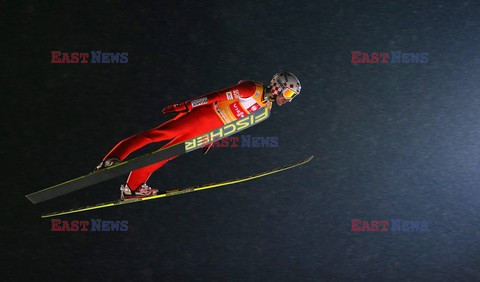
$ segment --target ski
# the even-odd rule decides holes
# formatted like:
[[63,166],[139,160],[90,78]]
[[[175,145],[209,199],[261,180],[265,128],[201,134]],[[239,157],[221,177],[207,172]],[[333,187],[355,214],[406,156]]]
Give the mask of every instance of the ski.
[[62,211],[55,212],[43,215],[40,217],[46,218],[82,212],[110,207],[141,202],[163,198],[170,196],[175,196],[183,194],[221,187],[251,180],[287,170],[307,163],[312,160],[314,156],[310,156],[298,162],[259,173],[235,179],[219,182],[211,183],[203,185],[171,190],[170,190],[158,195],[141,198],[136,198],[128,200],[119,200],[88,206]]
[[252,113],[240,119],[225,125],[200,136],[193,138],[181,143],[174,145],[119,163],[107,168],[55,185],[33,193],[25,195],[31,202],[35,204],[58,197],[83,188],[114,178],[130,172],[130,171],[144,167],[178,155],[190,152],[203,147],[225,137],[235,134],[258,123],[263,121],[269,117],[270,113],[269,109],[263,108]]

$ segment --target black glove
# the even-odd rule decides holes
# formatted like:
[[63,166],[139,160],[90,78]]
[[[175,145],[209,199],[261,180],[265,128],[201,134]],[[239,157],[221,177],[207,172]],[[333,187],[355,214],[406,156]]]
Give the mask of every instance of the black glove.
[[162,113],[165,114],[171,113],[188,112],[189,110],[187,105],[185,104],[187,103],[182,103],[180,104],[176,104],[168,106],[162,109]]

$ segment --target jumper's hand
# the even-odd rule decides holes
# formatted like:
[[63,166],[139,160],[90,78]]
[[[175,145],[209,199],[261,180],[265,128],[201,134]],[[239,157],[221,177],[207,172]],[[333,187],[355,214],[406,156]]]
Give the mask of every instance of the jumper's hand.
[[162,113],[165,114],[179,112],[188,112],[188,108],[185,103],[180,103],[182,104],[176,104],[168,106],[164,108],[163,107]]

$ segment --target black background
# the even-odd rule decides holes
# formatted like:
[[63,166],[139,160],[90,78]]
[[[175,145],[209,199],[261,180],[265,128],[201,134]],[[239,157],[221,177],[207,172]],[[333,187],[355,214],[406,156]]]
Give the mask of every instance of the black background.
[[[226,2],[222,1],[163,1],[149,2],[115,1],[83,3],[69,1],[54,3],[40,1],[27,4],[1,4],[2,31],[2,145],[2,271],[5,281],[26,278],[41,280],[247,281],[400,280],[434,281],[447,280],[479,280],[479,148],[480,144],[479,51],[479,7],[473,0],[441,3],[437,1],[400,1],[396,4],[382,1],[333,1],[321,4],[317,1]],[[161,190],[228,179],[276,167],[313,154],[316,158],[306,166],[243,184],[146,203],[65,216],[64,220],[128,220],[128,232],[52,232],[50,221],[39,218],[42,213],[115,199],[123,177],[34,206],[23,195],[89,172],[118,141],[169,119],[161,114],[161,108],[249,79],[267,82],[280,69],[295,73],[302,82],[302,93],[292,104],[274,108],[269,120],[243,132],[256,136],[278,136],[278,148],[213,148],[205,157],[196,151],[167,164],[151,178],[149,184]],[[352,218],[371,220],[429,220],[429,232],[350,232]],[[352,50],[367,52],[428,52],[428,64],[350,64]],[[66,52],[128,52],[128,64],[51,64],[51,50]],[[147,152],[159,147],[153,144],[138,153]]]

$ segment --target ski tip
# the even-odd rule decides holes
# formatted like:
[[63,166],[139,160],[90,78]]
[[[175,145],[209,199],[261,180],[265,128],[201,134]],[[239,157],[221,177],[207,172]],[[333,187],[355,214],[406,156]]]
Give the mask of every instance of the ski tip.
[[314,155],[312,155],[308,157],[303,160],[302,163],[306,163],[310,161],[314,158]]

